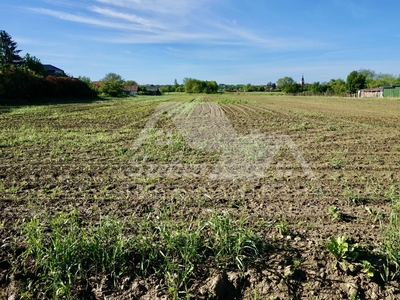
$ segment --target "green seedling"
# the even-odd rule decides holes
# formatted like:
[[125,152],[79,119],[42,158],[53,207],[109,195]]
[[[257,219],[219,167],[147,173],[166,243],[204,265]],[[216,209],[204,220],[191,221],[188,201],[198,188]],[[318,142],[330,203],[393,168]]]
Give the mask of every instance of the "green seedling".
[[374,216],[374,218],[373,222],[375,223],[379,220],[381,219],[382,215],[382,213],[381,212],[370,208],[366,206],[365,207],[366,211],[373,216]]
[[278,220],[277,224],[275,224],[275,226],[277,229],[280,235],[286,235],[288,231],[287,226],[287,222],[286,218],[282,217],[281,216]]
[[336,206],[331,206],[328,210],[327,215],[331,216],[332,221],[334,221],[342,219],[342,214],[341,214]]
[[362,263],[362,272],[366,274],[367,276],[373,278],[375,274],[375,270],[369,261],[363,260]]
[[347,238],[343,236],[341,236],[337,238],[331,236],[330,242],[326,243],[325,244],[328,250],[336,259],[340,261],[341,260],[356,261],[359,256],[361,255],[362,251],[361,247],[357,244],[351,245],[351,244]]
[[330,159],[330,163],[333,169],[341,169],[343,164],[343,160],[339,158],[334,157]]

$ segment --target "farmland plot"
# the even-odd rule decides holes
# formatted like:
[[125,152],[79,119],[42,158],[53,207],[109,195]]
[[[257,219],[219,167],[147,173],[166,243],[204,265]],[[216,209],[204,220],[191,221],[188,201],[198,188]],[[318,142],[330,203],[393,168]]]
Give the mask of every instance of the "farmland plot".
[[69,104],[1,109],[0,120],[0,294],[4,298],[171,299],[189,298],[198,299],[358,299],[395,298],[399,287],[400,242],[397,218],[400,201],[400,100],[271,96],[267,94],[249,93],[205,96],[173,94],[159,97],[146,97],[81,104]]

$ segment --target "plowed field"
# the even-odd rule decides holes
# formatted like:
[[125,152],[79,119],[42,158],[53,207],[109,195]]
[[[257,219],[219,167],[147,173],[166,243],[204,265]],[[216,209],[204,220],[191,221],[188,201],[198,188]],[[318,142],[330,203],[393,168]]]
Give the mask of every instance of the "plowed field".
[[[400,288],[396,265],[387,261],[387,236],[384,229],[393,228],[393,217],[398,212],[395,203],[400,202],[400,99],[367,99],[276,96],[256,93],[241,94],[201,95],[174,94],[157,97],[144,96],[95,102],[28,107],[0,107],[0,298],[9,299],[63,298],[112,299],[347,299],[400,299]],[[200,227],[202,240],[211,242],[198,250],[194,260],[182,259],[179,253],[157,250],[154,262],[140,252],[128,253],[115,275],[106,268],[92,267],[99,258],[86,261],[89,272],[68,283],[69,277],[62,275],[56,288],[50,283],[55,282],[54,271],[38,266],[37,250],[29,252],[33,237],[27,233],[28,224],[37,221],[37,229],[50,240],[56,228],[51,226],[53,219],[61,219],[68,223],[73,216],[78,216],[78,228],[97,228],[105,217],[124,223],[121,235],[133,242],[142,231],[134,226],[151,222],[148,228],[154,239],[148,248],[167,240],[166,236],[157,237],[164,227],[170,229],[171,237]],[[218,239],[214,239],[212,217],[222,221],[227,215],[234,224],[247,228],[265,247],[258,248],[245,244],[239,254],[233,255],[235,249],[228,249],[226,256],[232,255],[232,262],[219,257]],[[328,249],[327,244],[342,237],[348,238],[342,254]],[[186,244],[186,237],[169,248],[177,250]],[[57,246],[43,240],[45,251],[53,251]],[[66,233],[61,230],[61,240],[67,240]],[[393,239],[393,245],[400,245],[399,239]],[[145,268],[142,261],[153,263]],[[169,258],[165,268],[162,260]]]

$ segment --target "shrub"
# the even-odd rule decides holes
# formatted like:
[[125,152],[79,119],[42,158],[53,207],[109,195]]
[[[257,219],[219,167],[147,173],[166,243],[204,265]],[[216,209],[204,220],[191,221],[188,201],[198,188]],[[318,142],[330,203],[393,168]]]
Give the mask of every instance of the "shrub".
[[45,97],[53,97],[57,98],[66,97],[96,97],[96,92],[92,89],[83,81],[70,77],[50,76],[44,77],[36,73],[25,66],[19,67],[12,65],[8,65],[0,68],[0,99],[22,99],[32,101]]
[[39,98],[43,96],[44,90],[44,86],[43,77],[37,74],[31,70],[26,67],[17,67],[13,65],[9,65],[7,66],[3,66],[0,70],[0,99],[26,99],[30,100]]
[[44,81],[45,81],[45,95],[48,97],[54,97],[58,98],[63,97],[91,97],[95,96],[95,92],[84,82],[80,80],[75,78],[54,76],[47,76]]

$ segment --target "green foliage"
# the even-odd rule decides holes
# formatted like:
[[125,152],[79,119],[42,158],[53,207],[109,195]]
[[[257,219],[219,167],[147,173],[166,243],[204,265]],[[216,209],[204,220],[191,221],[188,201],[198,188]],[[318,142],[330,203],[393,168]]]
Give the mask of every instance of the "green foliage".
[[159,90],[161,93],[178,92],[185,92],[184,86],[179,86],[175,87],[174,85],[164,85],[159,88]]
[[218,84],[214,81],[202,81],[197,79],[189,78],[185,78],[183,81],[184,89],[186,93],[205,93],[209,94],[218,92]]
[[38,75],[45,76],[47,75],[47,73],[39,59],[34,56],[32,56],[28,53],[27,53],[24,58],[23,61],[24,61],[24,65],[29,69],[34,72]]
[[344,96],[344,95],[346,92],[346,82],[341,79],[331,79],[327,85],[328,85],[327,90],[327,94],[330,95]]
[[239,270],[246,270],[247,266],[252,260],[260,255],[268,246],[265,240],[259,236],[246,224],[247,219],[243,218],[236,220],[229,213],[218,215],[215,214],[209,218],[207,224],[210,230],[206,239],[208,248],[212,250],[214,258],[218,266],[224,268],[236,265]]
[[366,81],[366,87],[370,88],[375,87],[377,87],[374,85],[374,81],[377,75],[375,71],[374,70],[366,69],[360,69],[358,72],[358,74],[360,74],[364,76]]
[[248,100],[244,99],[225,98],[225,99],[218,100],[218,103],[221,104],[247,104],[248,102]]
[[22,67],[17,67],[14,65],[7,65],[0,68],[0,99],[30,99],[30,100],[42,97],[45,92],[45,84],[42,76],[36,74],[35,72],[24,66]]
[[354,271],[356,266],[358,266],[360,271],[364,273],[371,278],[375,276],[375,270],[371,263],[367,260],[362,260],[362,258],[366,256],[366,252],[358,243],[352,244],[350,240],[343,236],[337,238],[331,237],[330,242],[324,244],[328,250],[337,260],[335,264],[335,270],[338,266],[344,271],[348,271],[346,270]]
[[379,73],[372,82],[370,82],[371,87],[381,87],[390,85],[399,84],[400,82],[400,77],[397,77],[391,74],[385,74]]
[[13,65],[19,66],[22,62],[23,61],[19,54],[22,50],[17,50],[17,44],[7,32],[1,29],[0,34],[0,66]]
[[90,90],[92,96],[96,96],[97,94],[97,89],[89,77],[85,76],[79,76],[78,79],[86,84],[87,86]]
[[292,94],[296,93],[301,92],[301,85],[295,82],[293,78],[289,77],[285,77],[277,80],[277,82],[276,87],[286,93],[290,93]]
[[347,238],[343,236],[337,238],[333,237],[332,236],[330,242],[326,243],[325,245],[330,253],[338,260],[348,260],[353,261],[357,260],[360,255],[361,255],[362,251],[361,247],[357,244],[351,245],[351,244]]
[[124,82],[124,85],[127,86],[137,86],[138,84],[136,81],[132,80],[128,80]]
[[365,260],[363,260],[362,262],[361,260],[362,266],[362,272],[366,274],[367,276],[372,278],[373,277],[375,276],[375,270],[371,263],[369,261]]
[[308,92],[312,93],[313,94],[319,95],[323,94],[327,91],[328,87],[329,86],[325,83],[321,83],[317,81],[307,86]]
[[[374,223],[380,220],[382,217],[383,216],[381,212],[377,210],[372,209],[367,206],[365,206],[365,210],[371,215],[374,217],[373,221]],[[353,198],[353,201],[357,200]]]
[[364,74],[356,71],[352,71],[347,77],[346,84],[347,91],[351,92],[349,93],[354,93],[358,91],[356,90],[362,89],[366,87],[366,78]]
[[246,92],[254,92],[258,90],[258,87],[255,86],[250,84],[250,83],[248,84],[243,86],[243,90]]
[[100,88],[100,92],[113,97],[120,96],[122,95],[123,90],[125,83],[122,77],[121,76],[114,73],[109,73],[101,80],[102,84]]
[[180,86],[175,88],[175,92],[185,92],[185,89],[183,85]]
[[97,96],[95,92],[87,86],[87,84],[75,78],[52,76],[48,76],[44,77],[38,74],[26,66],[17,67],[13,65],[7,65],[9,66],[0,67],[0,99],[5,99],[9,100],[18,99],[26,99],[32,101],[45,97],[54,97],[58,98],[63,97],[92,97]]
[[19,55],[20,50],[16,50],[17,45],[5,31],[0,31],[0,99],[7,101],[18,99],[22,99],[32,101],[45,97],[93,97],[97,95],[93,90],[81,81],[73,78],[66,77],[48,76],[44,68],[39,59],[27,53],[23,59]]
[[74,78],[58,76],[48,76],[44,78],[45,90],[45,95],[48,97],[53,97],[57,98],[66,97],[96,97],[96,92],[89,87],[86,83],[78,79]]
[[302,123],[293,125],[292,127],[291,125],[291,129],[297,131],[305,131],[309,129],[310,127],[310,123],[308,122],[304,122]]
[[340,158],[336,157],[332,157],[330,160],[330,164],[333,169],[341,169],[343,165],[343,160]]
[[302,91],[301,85],[297,83],[290,77],[283,77],[285,78],[278,79],[277,82],[277,88],[288,94],[293,94],[298,93]]
[[275,225],[280,235],[286,235],[288,232],[287,225],[287,221],[285,217],[280,217]]
[[175,87],[170,85],[166,85],[168,86],[163,86],[159,88],[159,90],[161,93],[174,92],[175,92]]
[[79,76],[78,79],[83,82],[86,83],[90,88],[93,84],[90,78],[86,76]]
[[14,269],[22,273],[26,281],[26,293],[30,298],[45,297],[73,299],[80,298],[78,293],[83,292],[92,276],[101,277],[116,285],[122,276],[128,276],[139,271],[145,277],[154,274],[162,279],[175,300],[179,294],[188,293],[190,281],[198,267],[203,267],[213,261],[218,268],[246,270],[249,264],[254,264],[256,259],[270,246],[243,217],[237,218],[228,213],[211,215],[188,220],[171,220],[175,212],[173,207],[162,206],[158,212],[150,214],[140,222],[136,219],[121,221],[102,217],[97,224],[85,223],[76,210],[68,214],[61,214],[51,219],[47,225],[36,217],[24,224],[22,232],[26,249],[16,261]]
[[395,75],[385,73],[381,73],[377,74],[375,71],[371,70],[362,69],[358,71],[358,73],[364,75],[366,79],[366,87],[371,88],[387,86],[396,84],[400,83],[400,76],[396,77]]
[[357,296],[357,292],[352,293],[349,297],[349,300],[359,300],[361,299]]
[[290,77],[286,77],[278,79],[276,83],[277,89],[284,90],[286,86],[290,85],[295,83],[294,79]]
[[[386,275],[385,278],[386,281],[390,279],[399,278],[400,272],[400,192],[392,188],[386,197],[391,200],[391,211],[388,223],[384,223],[381,219],[381,225],[383,244],[384,253],[386,257],[387,261],[387,265],[385,271]],[[390,267],[391,267],[395,270],[393,272]]]
[[[99,274],[107,274],[110,280],[115,284],[127,265],[128,256],[130,247],[129,241],[122,234],[122,226],[120,222],[106,218],[100,220],[99,224],[83,228],[79,217],[75,212],[70,215],[61,215],[51,220],[48,228],[41,223],[39,219],[35,218],[25,225],[23,233],[26,238],[26,250],[21,256],[24,263],[24,270],[28,279],[28,290],[34,297],[44,292],[53,298],[63,298],[72,299],[76,298],[72,290],[79,281],[86,281],[91,276]],[[31,278],[30,274],[36,274]]]
[[342,219],[342,214],[341,214],[336,206],[332,206],[328,209],[327,214],[327,215],[331,216],[332,221],[338,220]]

